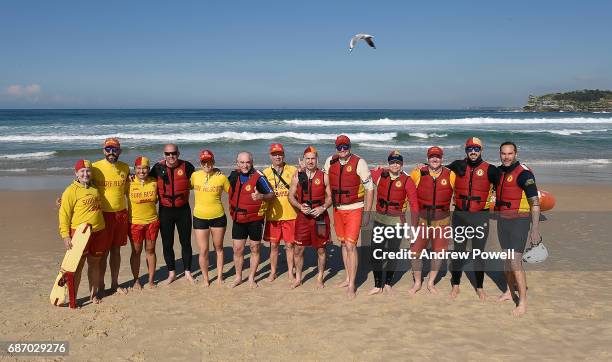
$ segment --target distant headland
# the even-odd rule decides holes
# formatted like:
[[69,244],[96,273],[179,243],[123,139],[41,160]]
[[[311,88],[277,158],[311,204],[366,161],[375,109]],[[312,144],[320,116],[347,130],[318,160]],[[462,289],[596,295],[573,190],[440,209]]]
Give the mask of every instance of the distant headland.
[[555,93],[538,96],[529,95],[528,102],[523,108],[523,111],[532,112],[612,112],[612,91],[604,90],[583,90],[561,93]]

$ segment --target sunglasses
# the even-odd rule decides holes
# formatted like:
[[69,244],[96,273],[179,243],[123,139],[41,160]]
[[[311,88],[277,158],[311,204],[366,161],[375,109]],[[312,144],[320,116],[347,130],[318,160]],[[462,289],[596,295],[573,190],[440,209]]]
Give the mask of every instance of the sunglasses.
[[349,149],[350,149],[350,145],[340,145],[336,147],[336,150],[339,151],[345,151]]
[[110,147],[104,147],[104,149],[107,153],[116,154],[120,151],[120,148],[114,147],[108,146]]
[[172,152],[164,152],[164,155],[167,156],[177,156],[178,152],[176,151]]
[[481,147],[476,146],[474,147],[467,147],[466,146],[465,151],[469,153],[470,152],[479,152],[481,151]]
[[387,164],[391,165],[395,164],[402,165],[403,163],[402,161],[396,160],[392,160],[387,162],[389,163]]

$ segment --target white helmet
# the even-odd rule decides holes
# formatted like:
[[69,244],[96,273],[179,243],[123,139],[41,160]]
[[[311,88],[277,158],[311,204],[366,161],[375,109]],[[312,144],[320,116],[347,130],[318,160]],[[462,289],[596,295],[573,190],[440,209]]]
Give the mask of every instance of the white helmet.
[[529,263],[533,264],[542,262],[546,260],[548,256],[548,251],[540,239],[540,242],[536,244],[531,244],[525,251],[523,255],[523,261]]

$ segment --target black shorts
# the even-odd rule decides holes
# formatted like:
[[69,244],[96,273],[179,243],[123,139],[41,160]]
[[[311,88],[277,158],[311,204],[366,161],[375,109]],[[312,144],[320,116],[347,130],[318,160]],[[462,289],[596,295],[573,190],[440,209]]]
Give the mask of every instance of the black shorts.
[[258,242],[262,240],[263,230],[263,220],[259,221],[255,221],[246,223],[238,223],[234,222],[232,229],[232,239],[237,240],[246,240],[247,238],[253,241]]
[[511,249],[518,253],[523,253],[525,249],[526,244],[529,234],[531,222],[531,218],[522,217],[511,219],[506,219],[499,217],[497,224],[498,238],[502,249]]
[[225,214],[222,216],[217,218],[211,219],[201,219],[194,216],[193,219],[193,229],[208,229],[212,227],[226,227],[227,225],[227,218]]

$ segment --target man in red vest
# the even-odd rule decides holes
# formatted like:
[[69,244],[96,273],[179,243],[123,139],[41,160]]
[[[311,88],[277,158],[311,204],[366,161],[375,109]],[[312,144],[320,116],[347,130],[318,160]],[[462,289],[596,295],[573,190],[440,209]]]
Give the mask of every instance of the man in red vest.
[[164,159],[154,165],[148,176],[156,178],[159,203],[159,210],[160,232],[162,240],[164,259],[168,269],[168,277],[164,283],[169,284],[175,280],[176,276],[175,267],[174,241],[175,225],[178,232],[185,275],[188,282],[195,283],[191,273],[192,248],[191,243],[192,215],[189,203],[190,183],[190,176],[196,170],[190,162],[179,159],[180,153],[177,144],[165,144],[164,149]]
[[[450,226],[450,207],[455,185],[455,173],[442,165],[443,151],[439,146],[432,146],[427,151],[428,165],[415,168],[411,173],[411,177],[417,188],[417,193],[419,208],[419,221],[420,231],[416,239],[411,241],[412,243],[410,250],[413,257],[411,262],[414,278],[414,285],[408,292],[413,295],[421,289],[422,263],[423,251],[431,241],[431,248],[433,252],[442,252],[448,249],[448,230]],[[427,288],[433,294],[438,293],[434,283],[443,259],[434,258],[431,262],[431,270],[429,274]]]
[[[345,281],[341,282],[337,287],[348,287],[347,294],[350,299],[355,297],[356,290],[355,281],[358,264],[358,256],[357,245],[363,219],[365,225],[369,222],[369,213],[371,209],[374,191],[370,173],[367,163],[358,156],[351,153],[351,141],[346,135],[339,135],[336,140],[336,154],[327,158],[323,171],[328,175],[332,194],[332,202],[334,206],[334,226],[337,238],[342,244],[343,261],[347,276]],[[365,219],[363,216],[365,210]]]
[[275,197],[274,191],[263,173],[253,168],[253,155],[249,152],[240,152],[237,157],[237,169],[233,171],[228,178],[230,183],[229,203],[230,213],[233,220],[232,231],[234,262],[236,273],[236,277],[230,287],[235,287],[242,283],[242,274],[244,259],[244,250],[247,239],[250,239],[250,263],[249,284],[252,288],[256,288],[255,275],[259,264],[260,254],[260,245],[262,238],[264,220],[266,212],[267,201]]
[[[466,158],[454,161],[447,167],[456,174],[454,201],[455,207],[452,218],[452,223],[454,230],[466,230],[470,228],[477,231],[471,234],[472,250],[478,249],[484,251],[489,231],[489,201],[493,187],[498,182],[499,172],[497,168],[482,159],[483,143],[478,137],[469,137],[465,144]],[[464,259],[458,258],[451,261],[451,281],[452,289],[449,297],[455,299],[459,293]],[[481,300],[486,300],[486,295],[483,289],[484,267],[481,257],[474,261],[474,270],[476,282],[476,292]],[[461,235],[456,235],[454,242],[454,251],[465,252],[468,239]]]
[[517,160],[518,154],[516,145],[512,142],[503,142],[500,147],[500,157],[502,164],[498,167],[501,172],[496,189],[496,210],[498,214],[498,236],[501,248],[510,251],[514,251],[514,258],[505,260],[505,273],[508,289],[497,301],[512,300],[514,291],[518,288],[519,298],[519,303],[513,311],[513,315],[518,316],[523,315],[526,311],[527,302],[526,297],[527,289],[526,275],[522,265],[522,257],[528,238],[532,245],[538,244],[541,240],[539,229],[540,207],[535,177],[531,170]]
[[395,260],[382,256],[382,252],[395,252],[399,250],[402,238],[395,235],[390,238],[383,235],[386,227],[394,228],[398,224],[406,223],[406,214],[408,203],[410,207],[412,225],[416,225],[418,218],[418,201],[416,187],[411,177],[402,170],[403,164],[403,157],[399,151],[392,151],[388,156],[388,168],[379,168],[372,171],[372,180],[377,187],[376,204],[376,212],[374,216],[374,225],[372,231],[371,246],[371,258],[374,281],[374,287],[367,295],[375,295],[383,292],[393,294],[392,283],[395,270]]
[[310,146],[305,149],[303,155],[304,171],[296,172],[292,179],[289,192],[289,202],[299,210],[296,221],[295,236],[295,247],[294,254],[296,273],[296,279],[291,288],[299,287],[302,282],[302,272],[304,260],[303,254],[305,246],[311,246],[317,250],[318,264],[317,289],[325,287],[323,281],[326,259],[326,252],[325,248],[330,239],[330,220],[327,210],[332,204],[331,190],[328,175],[318,169],[318,153],[314,147]]

